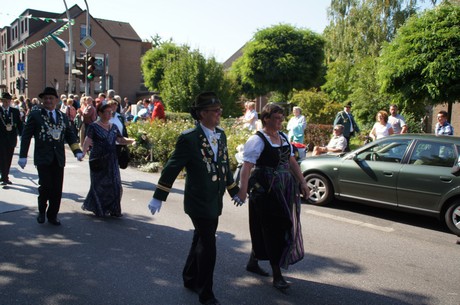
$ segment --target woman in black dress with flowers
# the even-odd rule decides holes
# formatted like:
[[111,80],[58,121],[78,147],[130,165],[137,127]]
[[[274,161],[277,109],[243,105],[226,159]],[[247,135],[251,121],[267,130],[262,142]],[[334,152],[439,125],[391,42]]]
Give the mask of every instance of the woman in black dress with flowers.
[[90,176],[91,180],[90,189],[82,207],[83,210],[92,211],[96,216],[101,217],[108,215],[118,217],[122,217],[121,208],[121,202],[122,190],[119,166],[116,151],[116,142],[125,145],[132,144],[134,140],[122,136],[116,126],[110,122],[112,115],[112,110],[110,105],[99,105],[98,110],[99,119],[88,126],[87,134],[83,146],[84,153],[90,152],[89,158],[90,163],[97,162],[101,168],[90,167]]

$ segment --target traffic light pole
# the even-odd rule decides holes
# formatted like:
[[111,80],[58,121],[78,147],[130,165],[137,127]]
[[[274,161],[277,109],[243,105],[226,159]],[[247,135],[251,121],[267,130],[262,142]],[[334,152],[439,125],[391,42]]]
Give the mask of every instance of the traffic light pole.
[[72,27],[72,23],[69,11],[65,0],[63,0],[66,9],[66,13],[68,21],[69,27],[68,26],[69,32],[69,40],[68,59],[69,60],[68,67],[69,67],[68,74],[68,93],[71,93],[72,87],[72,73],[71,73],[73,65],[72,60],[73,50],[73,46]]
[[[86,0],[84,0],[86,7],[86,36],[89,36],[90,32],[89,31],[90,22],[89,13],[89,8]],[[88,73],[88,68],[86,63],[85,66],[85,96],[88,96],[89,92],[89,82],[87,77]],[[86,48],[85,54],[85,58],[88,58],[88,51]]]

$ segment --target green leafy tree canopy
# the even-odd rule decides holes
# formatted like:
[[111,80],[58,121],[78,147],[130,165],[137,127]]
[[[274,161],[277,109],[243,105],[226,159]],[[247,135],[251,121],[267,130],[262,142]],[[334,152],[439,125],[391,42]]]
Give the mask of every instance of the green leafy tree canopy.
[[277,91],[283,94],[287,98],[288,94],[294,89],[307,89],[315,86],[322,75],[323,69],[324,51],[323,53],[324,42],[323,38],[319,35],[309,30],[303,29],[298,29],[290,25],[285,24],[281,24],[260,30],[256,33],[251,41],[247,43],[243,50],[243,56],[236,61],[233,67],[242,85],[243,90],[247,93],[265,94],[271,91]]
[[382,90],[399,96],[408,107],[414,107],[426,102],[433,105],[443,102],[453,102],[459,99],[460,93],[460,7],[456,5],[442,4],[434,9],[426,11],[420,15],[409,19],[407,23],[401,27],[395,39],[384,48],[381,57],[379,76],[382,86]]

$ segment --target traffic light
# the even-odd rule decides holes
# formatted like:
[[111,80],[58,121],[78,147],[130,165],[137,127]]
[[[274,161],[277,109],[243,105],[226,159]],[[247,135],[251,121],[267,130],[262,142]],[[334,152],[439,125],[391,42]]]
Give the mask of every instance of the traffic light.
[[94,79],[95,75],[96,66],[95,64],[96,58],[88,54],[88,57],[86,57],[87,73],[87,78],[90,82],[91,81]]
[[21,80],[18,76],[16,79],[16,89],[19,89],[17,90],[21,89]]
[[23,91],[24,93],[26,86],[26,80],[25,78],[21,76],[20,79],[20,91]]
[[104,92],[106,89],[105,90],[106,85],[106,81],[104,76],[99,76],[98,79],[99,88],[100,92]]
[[76,57],[75,60],[75,69],[72,69],[72,74],[76,76],[78,78],[82,80],[83,80],[86,78],[84,77],[85,73],[85,69],[86,61],[84,57]]

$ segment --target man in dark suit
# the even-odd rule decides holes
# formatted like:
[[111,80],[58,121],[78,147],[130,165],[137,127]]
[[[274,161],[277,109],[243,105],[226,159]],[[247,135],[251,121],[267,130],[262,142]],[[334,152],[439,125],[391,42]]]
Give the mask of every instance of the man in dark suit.
[[65,161],[65,150],[64,145],[66,141],[79,161],[81,161],[84,156],[80,148],[78,140],[72,129],[67,116],[60,111],[56,111],[56,106],[59,101],[58,94],[54,88],[48,87],[39,96],[42,100],[43,109],[32,111],[28,117],[23,132],[21,141],[19,159],[18,163],[22,169],[27,165],[27,156],[30,144],[31,138],[34,137],[35,144],[34,155],[34,163],[37,168],[39,179],[39,186],[38,207],[39,213],[37,219],[38,223],[44,223],[46,214],[49,223],[56,225],[61,224],[57,217],[60,207],[62,191]]
[[[148,205],[153,215],[160,210],[162,202],[166,199],[176,178],[184,167],[186,171],[186,177],[184,197],[184,209],[191,219],[195,229],[192,243],[183,272],[184,286],[198,293],[200,303],[211,305],[220,304],[213,294],[213,275],[216,259],[216,242],[215,235],[218,224],[218,218],[221,214],[223,205],[223,196],[226,189],[233,198],[240,190],[234,181],[230,170],[226,136],[223,130],[218,127],[222,111],[220,99],[212,92],[205,92],[198,95],[192,107],[192,115],[197,121],[196,127],[184,132],[179,136],[175,149],[162,172],[152,199]],[[238,205],[242,204],[236,197],[235,201]]]
[[351,113],[351,102],[345,102],[343,111],[338,112],[335,119],[333,123],[333,127],[339,124],[344,126],[343,132],[343,136],[345,137],[347,141],[347,145],[344,151],[346,152],[350,151],[349,144],[350,146],[350,139],[355,133],[359,133],[361,131],[360,130]]
[[7,185],[12,183],[9,179],[9,175],[13,154],[14,156],[14,150],[17,144],[17,139],[18,135],[21,135],[23,126],[19,110],[10,106],[12,96],[7,92],[2,92],[1,97],[2,107],[0,107],[0,160],[1,182],[2,187],[7,189]]

